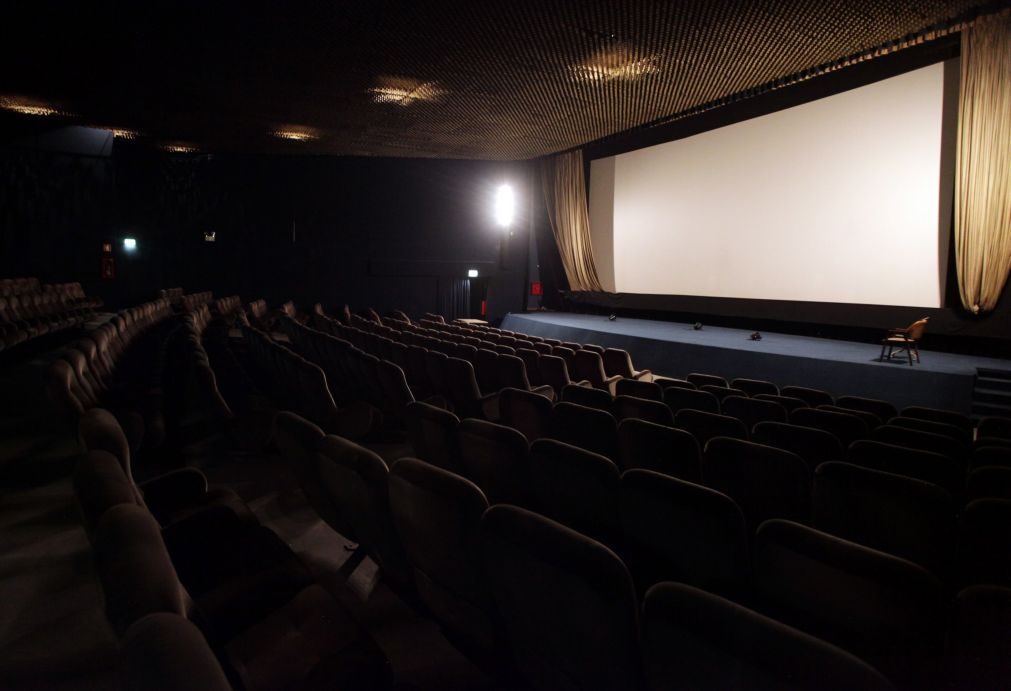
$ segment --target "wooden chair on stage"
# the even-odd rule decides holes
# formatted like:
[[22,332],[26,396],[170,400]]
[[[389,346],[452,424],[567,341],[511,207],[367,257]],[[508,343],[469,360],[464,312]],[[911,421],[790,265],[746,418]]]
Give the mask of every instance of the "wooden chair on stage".
[[891,360],[893,355],[905,352],[909,360],[909,364],[913,366],[914,356],[917,363],[921,361],[918,350],[918,342],[921,338],[929,318],[923,318],[912,323],[909,327],[892,329],[882,341],[882,348],[879,361]]

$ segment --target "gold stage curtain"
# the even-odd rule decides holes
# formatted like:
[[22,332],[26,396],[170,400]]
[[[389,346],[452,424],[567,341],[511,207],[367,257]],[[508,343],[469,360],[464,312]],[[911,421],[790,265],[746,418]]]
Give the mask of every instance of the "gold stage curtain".
[[985,313],[995,308],[1011,269],[1011,13],[1005,13],[980,20],[961,31],[961,82],[960,87],[954,230],[957,273],[962,303],[972,313]]
[[571,290],[576,291],[603,291],[595,265],[591,243],[582,152],[578,150],[544,160],[542,167],[542,186],[550,223]]

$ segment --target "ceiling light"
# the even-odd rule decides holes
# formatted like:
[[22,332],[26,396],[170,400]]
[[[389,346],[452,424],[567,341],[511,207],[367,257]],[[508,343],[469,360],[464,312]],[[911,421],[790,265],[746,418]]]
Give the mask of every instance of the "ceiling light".
[[401,105],[406,106],[419,101],[436,101],[446,92],[435,81],[421,82],[417,80],[392,77],[381,77],[378,85],[369,89],[376,103]]
[[320,138],[320,131],[314,128],[302,126],[294,126],[284,125],[270,132],[271,135],[277,138],[286,140],[303,142],[316,140]]
[[129,140],[136,140],[140,135],[140,133],[134,130],[119,128],[108,128],[107,131],[109,131],[115,138]]
[[494,211],[495,217],[498,224],[503,227],[508,228],[511,224],[513,220],[515,211],[515,199],[513,188],[507,184],[503,184],[498,187],[496,191]]
[[479,275],[479,271],[476,269],[468,269],[467,276],[468,274],[468,278],[477,278]]
[[136,250],[137,246],[137,242],[135,238],[127,237],[123,239],[123,246],[125,250],[131,252]]
[[42,101],[15,96],[5,95],[0,97],[0,108],[24,115],[37,116],[52,116],[69,115],[53,105]]
[[578,80],[588,82],[605,82],[615,80],[633,80],[645,75],[653,74],[659,71],[658,56],[654,55],[643,57],[636,57],[628,47],[619,46],[598,52],[589,60],[572,68]]
[[183,142],[174,142],[170,143],[162,144],[160,148],[169,153],[193,153],[199,150],[195,145]]

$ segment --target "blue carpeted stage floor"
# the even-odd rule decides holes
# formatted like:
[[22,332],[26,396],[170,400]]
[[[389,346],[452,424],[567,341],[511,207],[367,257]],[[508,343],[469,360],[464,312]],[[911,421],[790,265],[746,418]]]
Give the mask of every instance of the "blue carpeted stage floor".
[[692,372],[712,373],[728,378],[747,377],[772,381],[782,386],[792,384],[824,389],[835,395],[858,395],[889,400],[898,406],[921,405],[970,412],[977,369],[1011,370],[1011,360],[921,351],[921,363],[910,366],[904,358],[879,363],[880,345],[763,332],[761,341],[749,341],[750,331],[708,326],[697,332],[689,324],[622,318],[612,322],[604,316],[563,313],[531,313],[527,314],[507,314],[501,328],[545,337],[626,349],[632,354],[635,365],[662,375],[681,378]]

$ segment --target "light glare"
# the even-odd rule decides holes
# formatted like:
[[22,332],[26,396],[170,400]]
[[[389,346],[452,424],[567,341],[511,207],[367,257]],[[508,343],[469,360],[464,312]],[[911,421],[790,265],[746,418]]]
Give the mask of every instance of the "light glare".
[[510,226],[513,221],[514,215],[515,199],[513,190],[511,186],[507,184],[503,184],[498,187],[495,200],[495,217],[498,225],[505,227]]
[[477,278],[479,275],[479,271],[476,269],[469,269],[467,273],[468,277],[471,278]]
[[128,251],[132,251],[136,250],[137,242],[135,238],[128,237],[123,239],[123,245],[124,249]]

